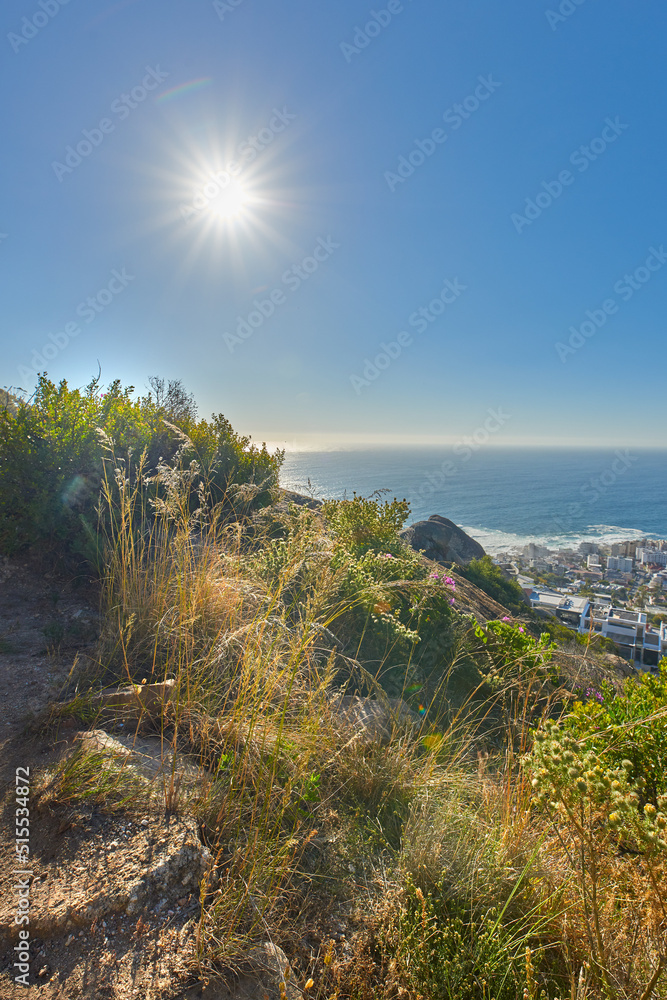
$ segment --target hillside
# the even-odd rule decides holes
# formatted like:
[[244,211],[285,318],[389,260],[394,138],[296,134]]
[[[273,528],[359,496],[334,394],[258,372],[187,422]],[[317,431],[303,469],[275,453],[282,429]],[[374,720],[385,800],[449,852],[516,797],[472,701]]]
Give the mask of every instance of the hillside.
[[[0,679],[5,707],[0,746],[7,789],[3,801],[0,935],[39,997],[211,999],[230,995],[362,1000],[445,996],[453,1000],[662,997],[664,859],[667,672],[657,678],[623,680],[618,662],[553,627],[549,634],[528,608],[513,614],[454,567],[430,560],[401,539],[410,512],[405,501],[358,497],[319,504],[279,493],[279,461],[234,433],[226,421],[196,422],[186,396],[150,397],[135,406],[119,386],[107,401],[44,385],[36,407],[1,419],[0,539],[15,552],[1,564]],[[122,432],[146,435],[146,458],[104,478],[99,519],[88,523],[90,490],[71,508],[63,504],[63,466],[89,478],[103,471],[101,434],[68,439],[62,425],[82,408],[110,428],[120,411]],[[30,862],[28,939],[16,919],[26,908],[16,884],[16,852]],[[0,970],[1,995],[23,995],[10,958]],[[150,465],[155,433],[162,449],[165,425],[173,435],[171,459]],[[22,487],[40,477],[39,505],[11,506]],[[15,447],[27,425],[40,427],[40,451]],[[17,816],[28,816],[30,836],[15,836]],[[56,406],[59,434],[49,422]]]

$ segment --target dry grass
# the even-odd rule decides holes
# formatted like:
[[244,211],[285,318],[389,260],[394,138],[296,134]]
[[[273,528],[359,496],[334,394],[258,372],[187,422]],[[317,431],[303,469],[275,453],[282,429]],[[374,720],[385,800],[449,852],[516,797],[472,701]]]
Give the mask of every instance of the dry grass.
[[[459,700],[436,740],[427,743],[399,727],[388,744],[351,733],[332,707],[330,692],[344,669],[363,672],[364,666],[337,653],[329,628],[340,616],[339,573],[331,566],[331,543],[317,514],[307,510],[285,516],[285,545],[269,547],[273,525],[257,521],[225,529],[194,500],[187,475],[169,474],[168,502],[152,512],[140,487],[129,483],[122,470],[116,472],[117,491],[106,490],[111,516],[110,555],[104,590],[105,627],[99,658],[127,680],[174,678],[177,692],[161,714],[160,732],[174,749],[194,754],[211,779],[189,808],[195,812],[213,856],[213,869],[203,885],[198,947],[200,966],[210,970],[240,958],[252,938],[281,942],[304,977],[314,976],[311,997],[416,997],[421,988],[400,950],[412,931],[404,923],[406,885],[438,894],[439,906],[465,911],[474,922],[499,912],[513,950],[530,948],[523,968],[527,1000],[537,1000],[549,981],[549,999],[604,1000],[603,988],[587,966],[590,949],[579,873],[564,843],[537,805],[522,765],[522,754],[529,749],[535,704],[547,715],[563,694],[539,677],[522,674],[503,694],[503,716],[498,695],[485,707],[475,701],[476,724],[469,722],[476,691]],[[595,846],[603,892],[599,913],[607,949],[615,955],[614,987],[616,1000],[639,1000],[661,958],[666,922],[661,891],[667,873],[658,866],[649,874],[642,858],[624,856],[601,836]],[[60,775],[62,797],[89,794],[123,805],[143,790],[129,786],[117,764],[76,757]],[[323,930],[319,948],[303,956],[313,910],[328,895],[331,909],[355,915],[359,929],[348,954],[328,945]],[[508,748],[490,757],[480,752],[477,726],[489,717],[505,727]],[[641,1000],[665,996],[661,979]],[[167,788],[163,808],[180,807]],[[441,993],[453,1000],[469,1000],[461,993]]]

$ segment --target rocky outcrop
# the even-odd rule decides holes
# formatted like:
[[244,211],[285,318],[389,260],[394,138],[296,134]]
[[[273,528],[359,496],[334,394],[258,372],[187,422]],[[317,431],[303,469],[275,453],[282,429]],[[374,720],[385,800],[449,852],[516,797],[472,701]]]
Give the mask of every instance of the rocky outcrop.
[[103,730],[93,730],[79,734],[74,738],[84,751],[110,758],[137,777],[147,781],[155,795],[164,794],[168,788],[174,806],[181,795],[185,802],[194,795],[203,795],[211,779],[209,774],[197,764],[196,759],[174,752],[169,741],[157,736],[139,736],[135,733],[112,736]]
[[313,510],[317,510],[321,508],[323,501],[310,496],[303,495],[297,492],[285,489],[281,489],[280,494],[281,501],[288,503],[292,503],[300,507],[303,506]]
[[439,515],[432,515],[428,520],[417,522],[400,532],[400,537],[417,551],[424,551],[426,556],[436,562],[466,565],[474,558],[478,559],[484,556],[485,552],[482,546],[451,521]]
[[[212,867],[211,853],[200,841],[196,822],[191,818],[150,814],[142,820],[121,816],[106,819],[99,830],[81,838],[74,827],[68,843],[71,851],[62,855],[68,860],[33,882],[30,889],[30,933],[43,938],[51,938],[81,929],[89,933],[91,925],[104,919],[136,917],[140,914],[175,914],[180,911],[197,912],[200,882]],[[5,922],[0,917],[0,939],[16,939],[19,929],[13,920]],[[52,835],[58,838],[57,824]]]

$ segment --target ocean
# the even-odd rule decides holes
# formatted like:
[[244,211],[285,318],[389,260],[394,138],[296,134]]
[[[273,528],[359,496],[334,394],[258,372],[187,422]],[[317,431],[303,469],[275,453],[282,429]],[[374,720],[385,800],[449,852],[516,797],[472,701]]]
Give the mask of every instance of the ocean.
[[532,541],[552,549],[575,548],[584,540],[606,544],[639,538],[667,538],[667,450],[613,449],[529,449],[491,448],[475,450],[458,446],[454,449],[429,447],[378,448],[369,450],[287,452],[280,481],[285,488],[308,493],[308,480],[316,498],[352,497],[353,491],[366,497],[382,489],[384,499],[405,498],[412,504],[408,524],[437,513],[452,520],[480,543],[490,555],[517,549]]

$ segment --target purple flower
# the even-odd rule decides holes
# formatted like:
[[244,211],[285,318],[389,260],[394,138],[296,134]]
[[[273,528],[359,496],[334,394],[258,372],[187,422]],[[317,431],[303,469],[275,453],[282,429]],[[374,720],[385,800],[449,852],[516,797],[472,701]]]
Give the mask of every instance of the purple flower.
[[503,622],[507,622],[511,620],[510,619],[508,616],[504,616],[502,619]]
[[520,633],[524,633],[524,631],[525,631],[523,627],[519,627],[519,631]]
[[453,596],[451,599],[450,597],[449,603],[450,605],[454,605],[455,603],[455,599]]

